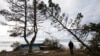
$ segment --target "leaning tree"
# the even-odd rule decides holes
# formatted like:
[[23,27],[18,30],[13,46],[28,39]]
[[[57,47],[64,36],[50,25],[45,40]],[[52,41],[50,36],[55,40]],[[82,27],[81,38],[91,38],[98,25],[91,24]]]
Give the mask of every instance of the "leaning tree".
[[[81,13],[78,13],[75,19],[69,19],[67,15],[66,14],[61,12],[61,7],[60,9],[59,4],[56,4],[51,1],[53,0],[49,0],[48,2],[48,6],[44,7],[42,10],[42,8],[40,9],[44,12],[44,16],[45,15],[53,22],[50,24],[57,28],[61,31],[62,30],[69,32],[73,37],[74,35],[74,38],[78,41],[89,50],[91,50],[89,46],[84,43],[84,42],[88,36],[89,34],[89,30],[84,27],[86,25],[81,25],[81,23],[83,16]],[[41,3],[41,5],[42,5],[42,4]],[[44,10],[44,8],[45,8],[45,9]]]

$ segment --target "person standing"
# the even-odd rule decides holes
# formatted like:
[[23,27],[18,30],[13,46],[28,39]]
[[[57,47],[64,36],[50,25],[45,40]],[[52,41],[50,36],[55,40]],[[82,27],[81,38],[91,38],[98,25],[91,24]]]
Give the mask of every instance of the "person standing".
[[73,52],[74,45],[72,41],[70,41],[68,45],[69,45],[70,53],[71,55],[75,54]]

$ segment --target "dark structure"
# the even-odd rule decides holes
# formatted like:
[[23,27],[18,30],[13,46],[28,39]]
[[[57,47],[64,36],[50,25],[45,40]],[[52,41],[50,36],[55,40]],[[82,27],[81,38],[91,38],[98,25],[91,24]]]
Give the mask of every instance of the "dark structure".
[[70,41],[69,44],[70,54],[73,55],[73,51],[74,45],[72,41]]

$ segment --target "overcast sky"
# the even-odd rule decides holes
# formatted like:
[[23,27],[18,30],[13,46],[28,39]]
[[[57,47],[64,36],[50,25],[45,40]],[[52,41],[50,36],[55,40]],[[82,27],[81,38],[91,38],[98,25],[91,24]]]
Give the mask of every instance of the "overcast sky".
[[[62,10],[62,12],[66,13],[67,15],[68,13],[69,18],[75,18],[77,14],[77,13],[81,12],[84,16],[82,23],[90,23],[91,22],[100,23],[100,0],[53,0],[53,2],[58,3],[60,6]],[[62,34],[64,33],[62,32],[57,33],[57,30],[53,28],[50,29],[51,25],[50,27],[50,23],[44,22],[47,23],[43,25],[47,25],[45,28],[46,31],[51,31],[52,32],[54,36],[59,36],[65,38],[63,39],[67,39],[66,34],[67,33]],[[3,39],[1,40],[0,41],[5,40],[5,39],[4,36],[7,37],[8,37],[8,36],[7,30],[12,27],[8,27],[0,25],[0,37]],[[8,9],[8,5],[9,6],[5,1],[6,0],[0,0],[0,9]],[[42,34],[42,37],[46,37],[44,33],[42,31],[38,34],[40,34],[39,36],[40,38]],[[4,17],[0,16],[0,20],[1,18],[0,22],[1,21],[4,21]],[[48,0],[44,0],[45,2],[46,4]],[[12,39],[10,37],[6,39],[7,40],[9,40],[9,38]],[[61,34],[63,35],[60,35]]]
[[[68,14],[70,18],[75,18],[75,17],[79,11],[80,12],[84,15],[84,21],[85,23],[94,22],[100,22],[99,18],[100,20],[100,0],[53,0],[53,2],[58,3],[60,6],[63,12],[67,13]],[[6,1],[4,0],[0,0],[0,9],[6,8],[7,9],[8,4],[4,2]],[[48,2],[48,0],[43,0],[46,2]]]
[[[68,14],[70,18],[76,18],[74,17],[78,14],[77,13],[81,12],[84,16],[83,20],[85,22],[83,23],[95,22],[99,23],[100,21],[100,0],[52,0],[55,2],[59,4],[63,12],[67,13]],[[48,0],[46,0],[46,1],[47,1]]]

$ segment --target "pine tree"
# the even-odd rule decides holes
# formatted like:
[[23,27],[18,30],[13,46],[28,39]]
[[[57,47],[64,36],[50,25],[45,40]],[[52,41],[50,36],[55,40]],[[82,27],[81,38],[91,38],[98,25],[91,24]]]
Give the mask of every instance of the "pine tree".
[[[32,2],[31,4],[30,1],[32,1],[32,0],[7,0],[8,4],[9,2],[10,8],[9,6],[10,11],[5,9],[1,10],[0,13],[1,15],[5,16],[5,19],[10,22],[13,21],[13,22],[17,22],[17,25],[15,25],[14,29],[12,29],[10,30],[11,34],[9,35],[14,37],[19,36],[24,37],[24,39],[29,46],[29,51],[27,52],[32,52],[32,46],[37,36],[38,28],[38,22],[39,24],[41,20],[42,21],[46,20],[45,17],[45,15],[41,14],[42,12],[43,14],[42,10],[44,7],[45,6],[46,6],[43,1],[41,1],[33,0],[33,4]],[[28,41],[27,37],[31,35],[33,35],[32,40],[30,41]],[[39,7],[39,6],[41,6],[41,10]],[[43,19],[40,17],[44,17]],[[43,6],[40,5],[42,4]],[[38,18],[37,16],[38,14]]]

